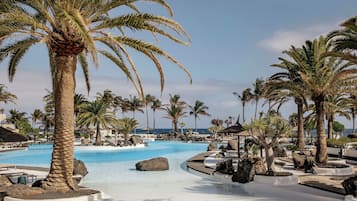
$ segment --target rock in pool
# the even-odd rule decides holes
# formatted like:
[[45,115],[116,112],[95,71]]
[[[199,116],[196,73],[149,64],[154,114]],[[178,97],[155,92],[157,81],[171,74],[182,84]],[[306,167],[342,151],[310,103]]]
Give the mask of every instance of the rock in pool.
[[168,170],[169,168],[169,166],[168,159],[163,157],[156,157],[158,158],[154,158],[147,160],[141,161],[137,163],[136,164],[136,170],[143,171],[159,171]]

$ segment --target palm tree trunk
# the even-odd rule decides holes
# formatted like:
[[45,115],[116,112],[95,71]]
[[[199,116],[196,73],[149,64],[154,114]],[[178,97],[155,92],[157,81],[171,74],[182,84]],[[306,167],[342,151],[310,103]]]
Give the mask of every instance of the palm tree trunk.
[[328,118],[328,139],[332,139],[333,137],[333,118],[334,120],[333,115],[330,115]]
[[317,129],[316,127],[317,135],[317,145],[316,162],[319,163],[327,163],[327,146],[325,130],[324,123],[324,118],[325,114],[324,113],[323,102],[324,98],[322,97],[317,97],[315,101],[314,100],[315,103],[317,119]]
[[97,145],[101,145],[102,143],[100,129],[100,125],[98,122],[96,129],[96,140],[95,144]]
[[259,100],[256,100],[255,109],[254,121],[255,120],[256,120],[257,113],[258,101]]
[[153,129],[155,132],[156,124],[155,111],[154,109],[153,111]]
[[245,123],[245,103],[242,103],[243,113],[243,123]]
[[77,55],[72,55],[66,56],[56,55],[56,62],[57,70],[55,74],[54,83],[55,113],[55,122],[54,139],[52,157],[51,165],[49,173],[47,177],[42,183],[42,187],[46,189],[58,191],[78,190],[78,186],[73,182],[73,178],[74,142],[74,107],[75,79],[75,75],[77,60]]
[[149,118],[147,106],[146,104],[146,113],[147,127],[147,133],[149,133]]
[[353,111],[352,116],[352,122],[353,120],[352,124],[353,128],[352,126],[352,134],[356,133],[355,132],[355,111]]
[[265,148],[264,146],[266,158],[267,167],[268,171],[270,171],[275,172],[276,168],[275,169],[274,158],[274,154],[273,147],[271,146],[266,146]]
[[298,123],[297,127],[298,131],[298,146],[300,150],[304,149],[305,145],[304,132],[304,127],[303,110],[303,106],[302,102],[297,102],[297,107]]
[[197,116],[195,116],[195,130],[197,133]]
[[176,137],[178,130],[178,124],[177,126],[178,122],[176,121],[173,122],[174,126],[174,133],[175,137]]

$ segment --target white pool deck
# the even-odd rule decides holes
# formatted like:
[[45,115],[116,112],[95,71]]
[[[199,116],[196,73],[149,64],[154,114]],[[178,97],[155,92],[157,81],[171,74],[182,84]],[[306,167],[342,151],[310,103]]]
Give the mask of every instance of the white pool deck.
[[145,148],[145,144],[138,144],[136,145],[126,146],[122,147],[118,146],[96,146],[92,145],[88,146],[84,146],[80,145],[81,146],[75,146],[75,149],[78,150],[98,151],[113,151],[128,150],[132,149]]

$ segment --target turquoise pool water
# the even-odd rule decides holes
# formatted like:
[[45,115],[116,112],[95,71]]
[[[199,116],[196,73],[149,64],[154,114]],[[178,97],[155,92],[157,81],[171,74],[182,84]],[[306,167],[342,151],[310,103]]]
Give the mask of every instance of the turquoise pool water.
[[[150,142],[148,147],[128,150],[106,151],[79,150],[75,150],[75,158],[82,160],[86,163],[110,163],[130,161],[134,161],[171,154],[180,154],[190,152],[201,152],[206,150],[207,144],[186,143],[174,142]],[[27,165],[32,165],[49,166],[51,158],[52,149],[52,145],[31,145],[28,150],[20,151],[8,152],[0,153],[0,164],[5,163]]]

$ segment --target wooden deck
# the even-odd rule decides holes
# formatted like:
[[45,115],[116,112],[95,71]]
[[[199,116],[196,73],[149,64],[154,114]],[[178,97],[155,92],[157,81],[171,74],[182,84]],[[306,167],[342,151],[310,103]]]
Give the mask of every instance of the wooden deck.
[[199,172],[202,173],[209,175],[213,175],[215,171],[214,169],[205,167],[204,163],[204,159],[213,153],[211,152],[203,152],[205,153],[201,153],[191,158],[186,161],[187,168],[189,168]]

